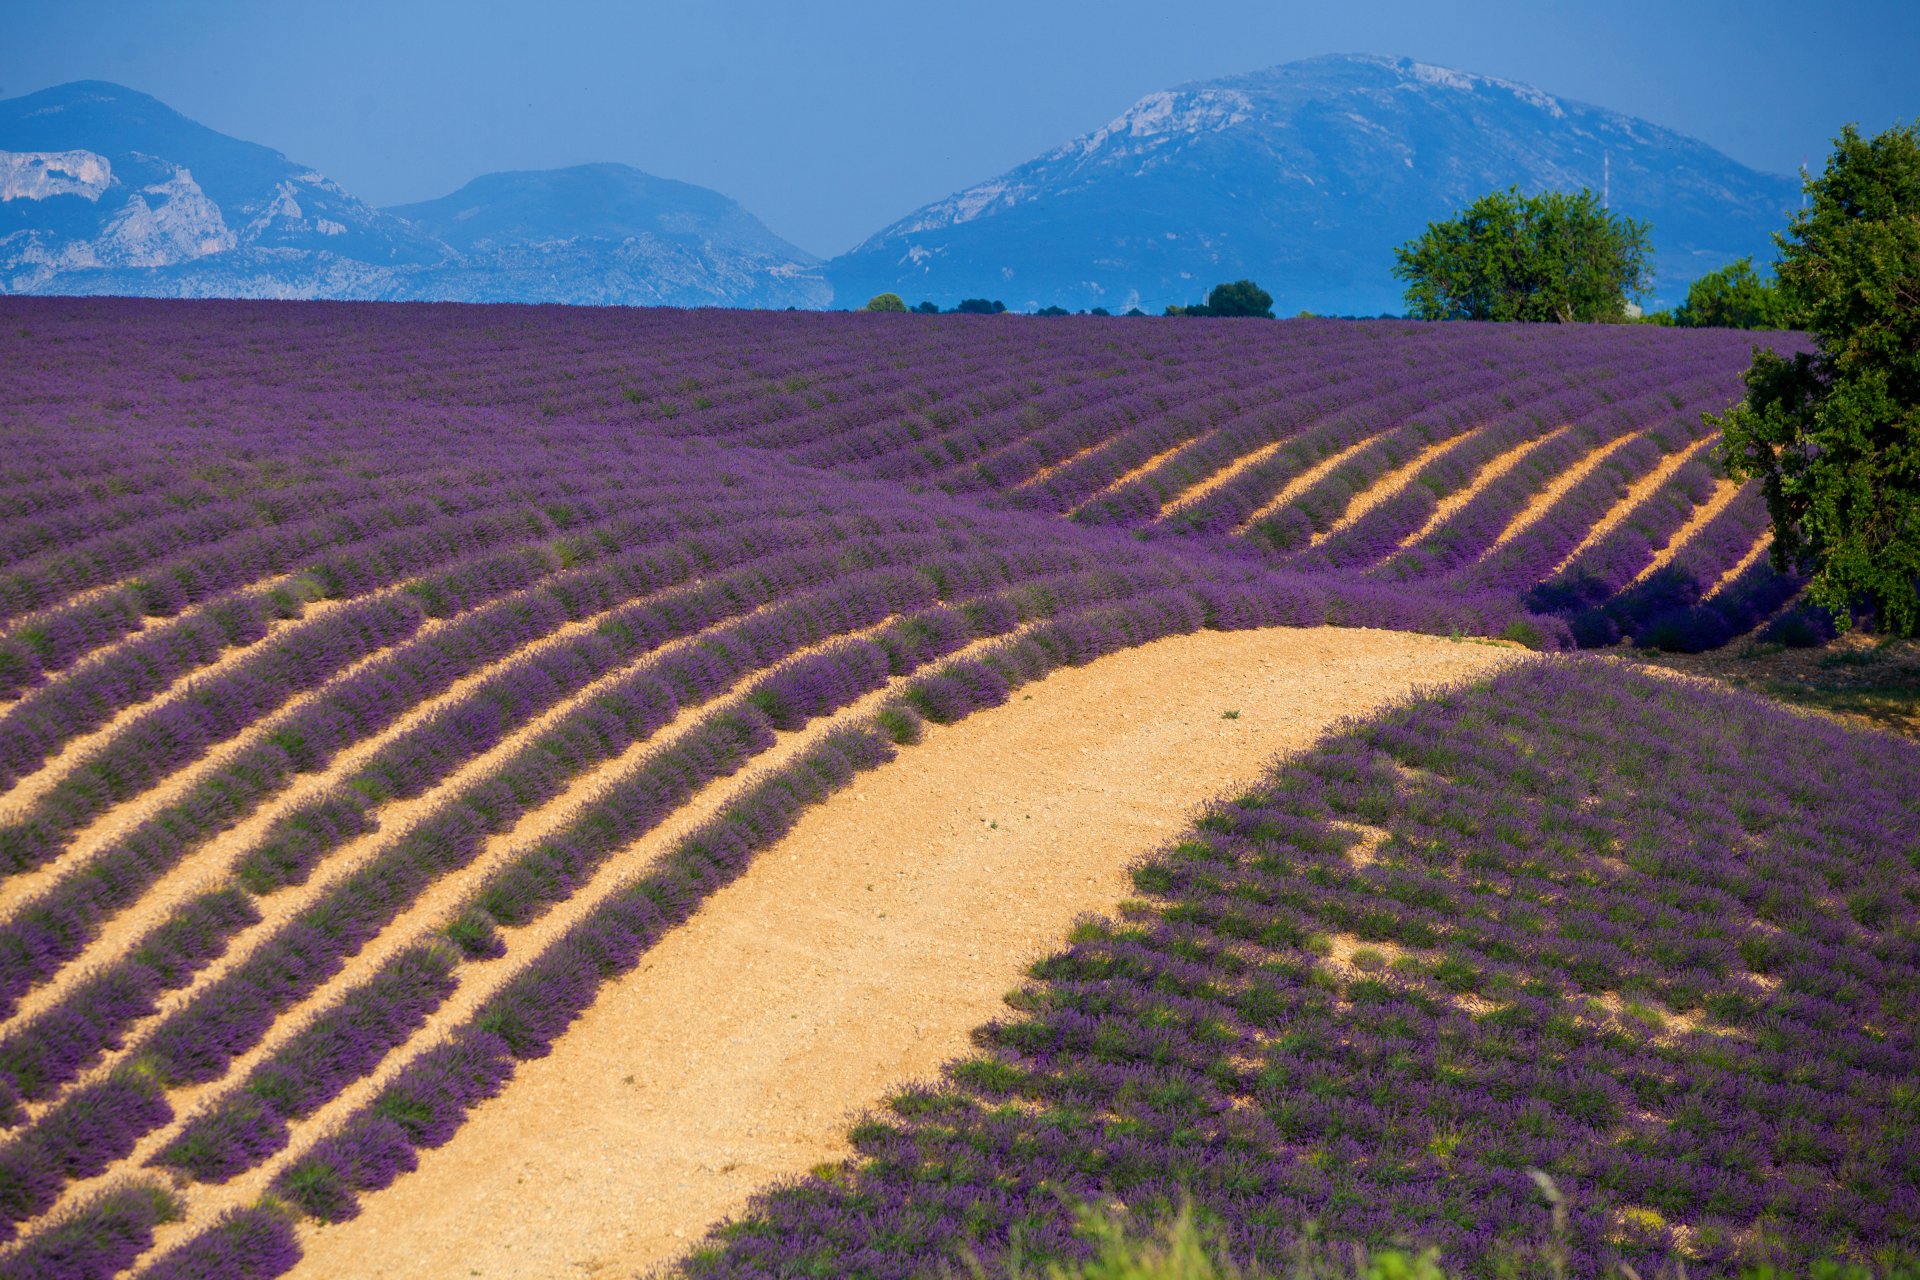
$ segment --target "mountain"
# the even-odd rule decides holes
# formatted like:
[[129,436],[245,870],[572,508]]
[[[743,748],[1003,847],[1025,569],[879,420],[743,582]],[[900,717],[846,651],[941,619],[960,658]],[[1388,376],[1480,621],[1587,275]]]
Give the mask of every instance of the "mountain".
[[108,82],[75,82],[0,103],[0,293],[397,299],[692,305],[823,306],[830,296],[816,260],[781,240],[729,198],[617,165],[484,176],[444,199],[382,212],[358,200],[323,175],[263,146],[231,138],[196,123],[149,96]]
[[1748,253],[1769,261],[1771,240],[1800,196],[1797,181],[1748,169],[1697,140],[1625,115],[1558,98],[1526,85],[1400,59],[1356,55],[1321,57],[1149,94],[1112,122],[1004,174],[914,211],[828,264],[839,306],[853,305],[882,290],[947,304],[968,295],[1002,298],[1014,310],[1048,304],[1119,309],[1200,301],[1211,284],[1250,276],[1275,295],[1277,311],[1366,314],[1403,309],[1401,288],[1390,274],[1393,248],[1492,189],[1608,189],[1612,210],[1652,223],[1658,299],[1678,300],[1690,279]]
[[478,178],[445,198],[386,209],[414,229],[452,248],[460,261],[433,273],[421,296],[481,302],[550,300],[557,290],[570,302],[769,307],[824,307],[831,297],[815,259],[777,236],[735,201],[706,188],[650,175],[622,164],[593,164],[548,171],[495,173]]
[[191,121],[152,97],[109,83],[88,80],[0,102],[0,292],[113,293],[189,296],[390,296],[398,279],[446,255],[436,242],[356,199],[321,174],[263,146],[233,139]]

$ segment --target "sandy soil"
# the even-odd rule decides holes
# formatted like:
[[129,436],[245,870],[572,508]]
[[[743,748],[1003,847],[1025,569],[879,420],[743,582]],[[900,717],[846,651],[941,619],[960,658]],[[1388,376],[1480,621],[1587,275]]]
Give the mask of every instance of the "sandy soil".
[[481,1107],[456,1138],[341,1226],[307,1229],[300,1277],[621,1276],[667,1261],[764,1183],[845,1155],[846,1122],[905,1081],[927,1077],[967,1048],[967,1031],[995,1014],[1028,965],[1057,946],[1075,915],[1109,909],[1130,891],[1126,868],[1138,854],[1181,830],[1196,806],[1254,779],[1275,755],[1302,749],[1341,717],[1369,712],[1417,687],[1478,675],[1524,655],[1512,649],[1376,630],[1277,630],[1180,636],[1051,676],[1012,701],[942,730],[806,816],[794,832],[654,950],[639,970],[611,986],[546,1059],[524,1065],[504,1095]]

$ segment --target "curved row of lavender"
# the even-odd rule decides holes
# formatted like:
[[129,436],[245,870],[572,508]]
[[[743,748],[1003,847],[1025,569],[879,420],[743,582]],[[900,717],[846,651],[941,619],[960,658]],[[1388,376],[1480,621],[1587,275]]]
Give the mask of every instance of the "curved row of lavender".
[[[1565,567],[1564,560],[1634,481],[1703,434],[1700,415],[1736,400],[1755,336],[1738,332],[1306,321],[1260,326],[1045,320],[500,308],[11,300],[1,332],[14,396],[0,419],[61,467],[63,485],[0,499],[25,519],[0,537],[0,623],[31,616],[23,644],[0,643],[0,690],[21,685],[154,617],[310,554],[347,517],[363,539],[403,513],[394,498],[426,499],[444,488],[403,448],[343,476],[319,451],[259,468],[225,447],[242,421],[321,436],[340,426],[404,437],[409,426],[487,437],[536,419],[776,451],[803,465],[1115,526],[1212,554],[1255,554],[1298,569],[1424,582],[1451,589],[1566,587],[1539,610],[1568,617],[1629,587],[1674,529],[1647,526],[1640,559]],[[110,493],[94,474],[104,461],[88,429],[132,412],[183,448],[180,428],[198,423],[207,464],[191,483],[138,451],[113,457]],[[1556,474],[1629,435],[1634,438],[1528,529],[1528,555],[1488,554],[1512,521]],[[1424,448],[1452,440],[1385,504],[1322,544],[1355,495]],[[1695,605],[1730,564],[1693,566],[1690,589],[1638,609],[1615,607],[1613,637],[1643,635],[1647,610]],[[1470,504],[1407,543],[1449,495],[1466,489],[1504,450],[1540,446]],[[1339,466],[1274,510],[1271,502],[1318,463],[1340,456]],[[82,607],[52,608],[63,593],[104,591]],[[1785,349],[1802,340],[1769,333],[1758,340]],[[1693,471],[1717,467],[1709,450]]]
[[[1588,637],[1736,635],[1778,607],[1795,586],[1759,561],[1709,595],[1763,533],[1751,493],[1701,521],[1718,493],[1698,414],[1736,392],[1745,338],[1632,331],[1316,323],[1264,326],[763,315],[10,300],[0,310],[0,431],[0,779],[0,888],[0,1129],[0,1237],[28,1237],[0,1260],[0,1274],[107,1275],[141,1255],[169,1199],[117,1181],[144,1159],[192,1189],[270,1164],[283,1203],[323,1218],[348,1212],[567,1024],[603,982],[778,833],[794,808],[910,739],[915,716],[949,720],[1040,671],[1182,629],[1332,623],[1519,637],[1545,648]],[[843,729],[746,805],[752,839],[725,827],[605,910],[568,905],[664,815],[796,730],[892,691],[884,721]],[[445,1046],[421,1038],[450,994],[496,965],[531,966]],[[332,1133],[315,1116],[357,1081],[394,1074],[410,1088]],[[514,829],[589,777],[609,787],[559,835],[516,843]],[[465,909],[427,936],[389,926],[457,883]],[[533,957],[516,931],[556,909],[569,912],[568,945]],[[988,664],[916,676],[929,661],[1018,631]],[[1391,475],[1403,480],[1360,519],[1343,518],[1357,496]],[[243,1216],[207,1240],[283,1238]],[[237,858],[212,849],[239,822],[251,823]],[[1564,476],[1572,482],[1532,519],[1526,504]],[[182,1115],[171,1099],[210,1084],[211,1100]],[[1685,531],[1678,556],[1650,575],[1658,550]],[[1648,475],[1662,481],[1634,505],[1620,495]]]
[[[1134,881],[1150,901],[1076,928],[1070,947],[1036,965],[1008,1015],[976,1032],[978,1051],[852,1128],[857,1156],[833,1171],[769,1191],[684,1261],[690,1277],[960,1274],[969,1255],[994,1275],[1016,1237],[1029,1264],[1090,1251],[1074,1234],[1075,1205],[1120,1203],[1147,1221],[1189,1198],[1226,1233],[1234,1255],[1286,1274],[1309,1223],[1330,1240],[1436,1248],[1460,1274],[1667,1274],[1677,1260],[1697,1275],[1846,1258],[1873,1269],[1920,1260],[1920,929],[1920,748],[1595,660],[1526,666],[1483,687],[1416,702],[1326,740],[1243,795],[1214,804],[1184,837],[1138,864]],[[1536,1169],[1566,1198],[1567,1237],[1557,1240]]]
[[[0,917],[0,998],[14,1015],[0,1031],[0,1233],[27,1236],[0,1264],[17,1274],[107,1274],[134,1257],[105,1225],[131,1203],[145,1222],[166,1198],[113,1190],[137,1159],[213,1184],[319,1140],[313,1113],[359,1080],[428,1052],[421,1027],[462,983],[491,963],[529,964],[515,931],[565,904],[623,849],[698,790],[747,766],[775,740],[966,645],[1044,623],[1063,662],[1194,626],[1354,624],[1488,633],[1519,619],[1514,601],[1280,572],[1253,561],[1157,548],[1119,534],[803,467],[768,453],[518,408],[453,408],[376,389],[312,349],[298,354],[324,385],[352,392],[316,408],[309,383],[274,383],[247,343],[218,403],[201,399],[212,374],[162,364],[171,378],[104,392],[58,373],[103,351],[56,332],[21,363],[0,490],[0,536],[20,552],[4,569],[15,697],[0,712],[0,762],[11,790],[57,757],[57,772],[0,815],[0,872],[26,881]],[[591,775],[599,788],[584,817],[467,878],[481,851]],[[429,936],[396,937],[388,926],[447,883],[461,883],[466,911]],[[541,1050],[573,1006],[537,989],[515,997],[544,1032],[503,1036],[505,1062]],[[916,685],[924,715],[956,714],[996,688]],[[136,369],[151,313],[135,308],[102,382]],[[699,899],[678,877],[651,902],[650,938]],[[213,854],[213,844],[242,820],[254,823],[238,856]],[[215,1096],[186,1116],[172,1099],[205,1084]],[[383,814],[416,799],[429,807],[387,832]],[[884,743],[869,731],[848,759],[872,762]],[[349,960],[371,958],[372,976],[346,980]]]

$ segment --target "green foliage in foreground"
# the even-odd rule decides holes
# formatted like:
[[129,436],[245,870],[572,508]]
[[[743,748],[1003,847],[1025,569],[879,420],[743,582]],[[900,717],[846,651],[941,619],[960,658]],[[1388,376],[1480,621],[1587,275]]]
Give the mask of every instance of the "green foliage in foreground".
[[1393,275],[1406,282],[1407,313],[1414,319],[1562,322],[1626,320],[1628,303],[1650,288],[1650,227],[1646,223],[1612,215],[1589,189],[1576,194],[1550,191],[1523,197],[1517,187],[1483,196],[1452,220],[1430,224],[1422,236],[1397,249]]
[[897,293],[884,292],[871,297],[865,305],[864,310],[870,312],[905,313],[908,309],[904,301]]
[[1845,624],[1852,604],[1870,602],[1884,631],[1907,636],[1920,630],[1920,345],[1920,126],[1896,127],[1867,140],[1850,125],[1843,130],[1823,174],[1806,182],[1809,206],[1794,217],[1785,236],[1780,236],[1779,290],[1816,338],[1817,350],[1785,358],[1761,349],[1746,376],[1747,399],[1710,423],[1720,426],[1730,475],[1762,479],[1773,520],[1775,566],[1801,565],[1813,570],[1808,595]]
[[[1185,1206],[1159,1234],[1144,1238],[1129,1233],[1120,1220],[1110,1214],[1082,1213],[1082,1230],[1097,1243],[1098,1255],[1090,1262],[1066,1265],[1052,1262],[1041,1272],[1015,1264],[1010,1273],[1014,1280],[1188,1280],[1451,1280],[1457,1274],[1446,1271],[1434,1253],[1305,1246],[1285,1272],[1238,1267],[1216,1235],[1197,1222],[1191,1206]],[[1805,1274],[1807,1280],[1920,1280],[1920,1266],[1902,1262],[1880,1269],[1853,1263],[1817,1262]],[[1741,1270],[1741,1280],[1796,1280],[1795,1274],[1765,1265]],[[1567,1275],[1564,1259],[1543,1255],[1534,1274],[1559,1279]],[[1628,1271],[1618,1280],[1654,1280]],[[975,1266],[972,1273],[979,1280],[985,1273]]]

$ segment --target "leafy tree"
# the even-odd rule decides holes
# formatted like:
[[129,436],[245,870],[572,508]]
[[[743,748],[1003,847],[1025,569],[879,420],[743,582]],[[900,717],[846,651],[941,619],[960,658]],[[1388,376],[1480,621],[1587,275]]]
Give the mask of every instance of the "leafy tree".
[[1002,314],[1006,309],[1002,301],[979,298],[968,298],[955,305],[954,312],[961,314]]
[[1072,314],[1068,310],[1055,304],[1041,308],[1033,314],[1040,316],[1064,316]]
[[1107,317],[1111,315],[1110,311],[1104,307],[1096,306],[1089,310],[1086,314],[1093,316]]
[[1576,194],[1551,191],[1528,197],[1514,187],[1484,196],[1451,221],[1430,224],[1422,236],[1397,249],[1393,274],[1407,283],[1405,295],[1411,317],[1428,320],[1461,319],[1505,321],[1606,321],[1626,319],[1628,302],[1650,288],[1650,228],[1646,223],[1610,214],[1589,189]]
[[1251,317],[1274,318],[1272,296],[1249,279],[1243,279],[1237,282],[1217,284],[1209,293],[1205,303],[1191,306],[1170,306],[1166,308],[1166,315],[1221,317]]
[[914,308],[914,312],[920,314],[938,314],[940,309],[937,304],[929,300],[924,300]]
[[908,309],[902,298],[897,293],[883,292],[869,299],[863,310],[870,312],[905,313]]
[[1690,286],[1686,300],[1673,313],[1671,321],[1676,327],[1755,329],[1786,329],[1795,327],[1791,310],[1777,285],[1760,276],[1753,268],[1751,257],[1747,257],[1699,278]]
[[1747,398],[1717,419],[1730,475],[1762,478],[1774,526],[1773,563],[1811,568],[1808,596],[1844,626],[1857,599],[1872,604],[1885,631],[1912,636],[1920,626],[1920,323],[1920,125],[1898,126],[1867,140],[1850,124],[1841,133],[1823,174],[1805,183],[1808,207],[1793,217],[1785,235],[1777,235],[1779,290],[1815,337],[1816,350],[1786,358],[1758,348],[1746,378]]

